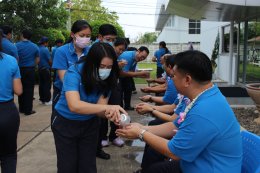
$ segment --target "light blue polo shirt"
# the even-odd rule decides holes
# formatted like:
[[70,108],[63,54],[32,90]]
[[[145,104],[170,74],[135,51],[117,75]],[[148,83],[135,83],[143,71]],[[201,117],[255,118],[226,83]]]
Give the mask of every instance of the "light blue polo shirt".
[[126,60],[127,62],[127,63],[122,69],[122,71],[127,72],[131,71],[135,71],[137,63],[135,60],[136,51],[126,51],[122,53],[118,58],[119,62],[121,60]]
[[0,102],[5,102],[10,100],[13,99],[14,95],[13,86],[13,80],[19,78],[21,78],[19,68],[17,62],[17,60],[12,56],[6,54],[2,52],[0,52],[2,58],[0,58],[0,72],[1,76],[0,85]]
[[18,54],[17,47],[8,39],[4,37],[2,39],[2,49],[4,50],[1,50],[5,53],[14,57],[18,60]]
[[[159,50],[155,51],[154,56],[156,57],[157,61],[157,67],[162,67],[161,60],[160,60],[163,55],[166,54],[166,49],[164,48],[159,48]],[[168,53],[171,54],[170,50]]]
[[17,43],[16,42],[17,51],[18,49],[19,63],[19,67],[34,67],[35,65],[35,61],[36,57],[39,57],[39,49],[37,45],[28,40],[24,40]]
[[81,80],[81,73],[84,63],[79,63],[81,64],[76,64],[71,66],[66,72],[65,76],[64,77],[63,86],[60,98],[55,107],[56,111],[61,115],[66,118],[72,120],[78,120],[82,121],[87,120],[95,116],[91,114],[87,115],[78,114],[74,113],[69,110],[67,101],[65,95],[66,91],[75,91],[79,92],[81,101],[82,101],[95,104],[99,99],[101,95],[98,91],[99,90],[94,91],[90,94],[86,94],[84,87]]
[[172,153],[181,158],[180,162],[181,168],[183,173],[205,173],[209,172],[220,173],[241,173],[242,153],[242,148],[239,124],[232,110],[224,97],[216,85],[213,88],[207,91],[198,98],[193,107],[188,113],[185,119],[181,124],[177,133],[168,143],[168,147]]
[[47,47],[46,47],[42,45],[39,46],[40,55],[40,59],[39,66],[38,64],[39,69],[45,68],[50,69],[50,63],[49,65],[50,57],[51,59],[50,53]]
[[178,94],[177,90],[173,81],[170,77],[165,78],[168,80],[166,80],[167,84],[167,87],[165,93],[163,97],[163,101],[168,104],[173,104],[176,98],[177,98],[177,94]]
[[[60,47],[56,50],[52,66],[53,69],[60,70],[66,70],[72,65],[79,61],[81,57],[87,55],[88,51],[89,51],[89,47],[84,48],[82,54],[79,58],[77,54],[76,54],[73,42],[70,42]],[[54,84],[54,86],[61,90],[62,88],[62,82],[59,78],[58,74],[57,72]]]

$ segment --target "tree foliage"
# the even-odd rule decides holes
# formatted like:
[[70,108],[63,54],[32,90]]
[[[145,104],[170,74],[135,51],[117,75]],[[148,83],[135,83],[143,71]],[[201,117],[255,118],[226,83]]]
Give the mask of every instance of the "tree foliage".
[[18,33],[24,29],[30,29],[32,30],[37,29],[60,28],[66,28],[66,22],[68,17],[68,13],[64,7],[59,4],[59,0],[2,0],[0,3],[0,12],[1,10],[0,19],[0,25],[9,25],[13,27],[14,33]]
[[[103,24],[109,23],[108,22],[96,20],[97,21],[94,21],[90,22],[90,24],[92,27],[92,38],[96,38],[98,35],[98,33],[99,27]],[[114,24],[115,28],[116,28],[118,37],[125,37],[124,32],[121,26],[117,24]]]
[[159,35],[155,32],[149,32],[145,33],[145,34],[140,36],[139,40],[136,42],[139,44],[149,44],[155,42],[158,36]]
[[219,33],[218,33],[216,38],[213,50],[212,49],[211,63],[214,70],[213,69],[213,73],[214,71],[217,66],[216,59],[218,58],[219,52],[219,42],[220,38]]
[[118,17],[116,13],[114,12],[109,12],[108,9],[101,6],[101,0],[72,0],[71,13],[71,17],[72,23],[79,19],[84,19],[88,21],[89,22],[95,21],[99,21],[109,23],[114,25],[118,25],[117,21],[118,19]]
[[260,36],[260,22],[250,22],[248,26],[248,39],[250,39],[255,37]]

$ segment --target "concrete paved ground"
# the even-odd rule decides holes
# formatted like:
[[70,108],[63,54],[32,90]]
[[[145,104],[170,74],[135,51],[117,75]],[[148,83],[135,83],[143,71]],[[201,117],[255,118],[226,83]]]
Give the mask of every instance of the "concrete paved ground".
[[[54,173],[57,171],[56,166],[56,156],[53,135],[50,128],[50,124],[51,106],[46,106],[41,104],[39,100],[38,89],[36,85],[35,90],[34,110],[37,112],[35,114],[28,116],[23,115],[25,114],[20,114],[21,121],[18,136],[18,154],[17,173],[28,173],[32,172],[43,173]],[[112,155],[110,160],[104,160],[97,158],[97,165],[98,173],[119,173],[123,172],[128,173],[132,172],[137,169],[138,169],[141,161],[144,144],[138,140],[133,141],[126,141],[126,145],[121,148],[111,145],[103,149]],[[142,117],[138,115],[133,111],[128,112],[131,116],[133,121],[137,121],[145,123],[151,118],[147,117]],[[138,89],[139,93],[133,96],[133,105],[139,102],[140,90]],[[17,104],[17,97],[16,102]]]
[[[21,119],[20,128],[18,136],[18,156],[17,173],[54,173],[57,171],[56,166],[56,156],[54,142],[52,133],[50,129],[50,124],[51,106],[47,106],[40,104],[39,99],[38,92],[38,88],[36,85],[35,90],[34,110],[38,113],[28,116],[20,115]],[[138,140],[132,141],[126,141],[126,145],[124,147],[120,148],[111,145],[103,150],[111,154],[111,159],[107,160],[97,159],[97,165],[98,173],[130,173],[139,168],[140,166],[144,144]],[[131,117],[132,121],[137,122],[146,123],[152,118],[138,115],[134,111],[130,111],[129,114]],[[248,104],[252,104],[252,100],[248,99],[246,102],[243,97],[243,99],[230,99],[229,101],[231,105],[233,101],[234,103],[239,105]],[[137,85],[138,94],[133,95],[132,102],[132,106],[139,102],[138,96],[145,95],[140,92],[139,88],[147,85]],[[17,97],[16,100],[17,103]]]

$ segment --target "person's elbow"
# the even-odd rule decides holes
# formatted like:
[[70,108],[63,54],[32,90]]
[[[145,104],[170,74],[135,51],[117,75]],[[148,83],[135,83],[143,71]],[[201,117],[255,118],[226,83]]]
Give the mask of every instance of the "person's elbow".
[[71,102],[73,101],[69,101],[68,103],[68,107],[71,112],[74,113],[80,113],[81,112],[80,103],[76,101]]

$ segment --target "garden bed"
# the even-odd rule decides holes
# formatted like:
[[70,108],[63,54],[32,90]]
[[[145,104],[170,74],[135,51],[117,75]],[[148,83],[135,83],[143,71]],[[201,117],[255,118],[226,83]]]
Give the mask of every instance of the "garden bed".
[[260,136],[260,125],[258,125],[255,121],[254,123],[254,119],[258,117],[259,114],[256,108],[233,108],[233,110],[235,114],[237,117],[238,121],[239,121],[241,126],[247,130],[256,134]]

